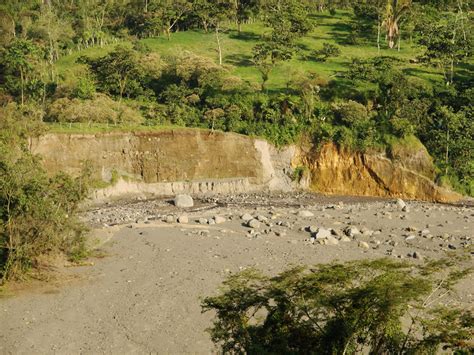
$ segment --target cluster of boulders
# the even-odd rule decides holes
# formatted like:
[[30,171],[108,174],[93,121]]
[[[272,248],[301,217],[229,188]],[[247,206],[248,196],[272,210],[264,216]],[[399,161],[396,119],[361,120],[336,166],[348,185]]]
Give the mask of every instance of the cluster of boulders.
[[[412,215],[423,216],[429,218],[434,212],[442,216],[446,213],[456,214],[466,222],[474,215],[471,210],[457,207],[408,202],[398,199],[392,202],[383,201],[364,203],[313,203],[306,194],[302,198],[307,204],[296,204],[292,196],[288,197],[289,205],[279,205],[287,195],[277,195],[273,200],[271,195],[248,195],[243,196],[223,197],[200,199],[196,202],[190,195],[177,195],[171,200],[157,200],[105,207],[89,214],[90,221],[103,226],[128,223],[132,228],[137,223],[152,223],[152,221],[186,226],[187,231],[195,229],[196,235],[207,236],[213,234],[201,227],[228,223],[225,227],[231,226],[237,234],[243,234],[253,239],[269,236],[286,237],[291,244],[303,243],[315,246],[334,246],[355,245],[363,251],[371,251],[398,258],[409,257],[422,260],[424,254],[434,251],[449,251],[468,248],[472,245],[471,236],[458,231],[457,235],[450,233],[437,234],[431,232],[430,228],[445,227],[451,223],[449,218],[418,228],[405,221],[412,221]],[[240,206],[236,201],[243,201]],[[269,202],[262,205],[262,201]]]

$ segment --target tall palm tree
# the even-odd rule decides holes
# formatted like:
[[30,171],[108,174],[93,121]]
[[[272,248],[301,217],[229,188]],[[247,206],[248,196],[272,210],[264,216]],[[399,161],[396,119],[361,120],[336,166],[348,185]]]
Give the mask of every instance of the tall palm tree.
[[383,23],[382,24],[385,28],[389,48],[394,48],[396,39],[398,38],[400,30],[399,29],[399,22],[404,13],[410,8],[411,4],[411,0],[387,0]]

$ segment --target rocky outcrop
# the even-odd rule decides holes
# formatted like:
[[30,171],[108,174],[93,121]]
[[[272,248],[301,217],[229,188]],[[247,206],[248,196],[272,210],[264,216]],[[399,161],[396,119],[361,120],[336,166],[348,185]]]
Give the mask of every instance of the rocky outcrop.
[[416,199],[441,202],[451,202],[458,201],[462,196],[438,186],[432,181],[434,170],[431,159],[426,151],[415,150],[413,155],[406,154],[406,159],[390,159],[385,153],[377,152],[367,153],[355,152],[339,147],[332,143],[328,143],[317,149],[313,148],[306,151],[300,149],[298,156],[293,160],[293,165],[302,165],[307,167],[309,171],[309,186],[312,190],[332,194],[401,197],[409,199]]

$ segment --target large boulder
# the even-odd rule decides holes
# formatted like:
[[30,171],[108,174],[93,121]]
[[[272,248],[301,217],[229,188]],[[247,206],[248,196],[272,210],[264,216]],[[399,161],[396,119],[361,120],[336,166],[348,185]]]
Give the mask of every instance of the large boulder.
[[180,194],[176,196],[174,200],[174,205],[179,208],[187,208],[192,207],[194,206],[194,202],[191,196],[184,194]]

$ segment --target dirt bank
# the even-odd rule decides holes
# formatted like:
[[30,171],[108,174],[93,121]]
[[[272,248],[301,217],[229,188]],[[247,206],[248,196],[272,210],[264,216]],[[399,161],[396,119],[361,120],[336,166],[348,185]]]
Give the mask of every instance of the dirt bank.
[[[321,147],[290,146],[279,150],[266,141],[236,134],[193,129],[179,129],[159,131],[97,134],[48,134],[31,141],[32,152],[42,155],[46,169],[52,173],[60,171],[76,174],[87,164],[91,169],[95,178],[109,184],[106,188],[99,189],[94,195],[94,199],[103,200],[115,197],[136,196],[160,196],[181,193],[238,193],[258,190],[287,191],[297,188],[307,188],[322,193],[394,197],[442,202],[451,202],[459,200],[461,196],[439,187],[433,181],[435,170],[431,158],[419,141],[409,146],[399,145],[387,152],[374,152],[368,153],[352,152],[329,143]],[[299,186],[292,181],[295,169],[304,170],[303,178]]]

